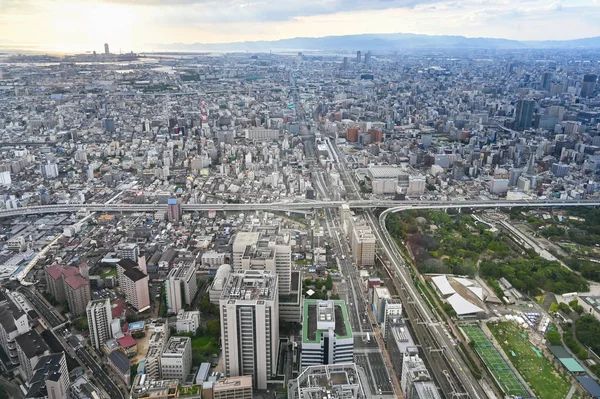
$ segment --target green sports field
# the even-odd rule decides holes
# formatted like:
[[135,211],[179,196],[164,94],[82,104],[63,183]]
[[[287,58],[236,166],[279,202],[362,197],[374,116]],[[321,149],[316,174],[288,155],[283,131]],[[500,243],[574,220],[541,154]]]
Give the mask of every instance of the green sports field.
[[474,348],[492,373],[503,391],[507,395],[524,396],[528,396],[527,389],[521,383],[510,367],[479,326],[463,326],[462,329],[465,333],[475,344]]
[[502,322],[498,323],[489,323],[488,327],[502,348],[517,370],[528,384],[538,399],[560,399],[565,398],[571,387],[565,376],[554,368],[552,362],[542,355],[532,344],[529,340],[526,331],[513,322]]

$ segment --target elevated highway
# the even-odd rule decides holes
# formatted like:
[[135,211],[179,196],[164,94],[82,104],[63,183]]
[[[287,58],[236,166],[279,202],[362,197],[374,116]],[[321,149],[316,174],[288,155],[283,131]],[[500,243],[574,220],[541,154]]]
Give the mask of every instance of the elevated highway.
[[[337,208],[344,204],[348,204],[351,209],[362,209],[387,208],[384,214],[411,209],[449,209],[472,208],[500,208],[523,207],[557,207],[580,206],[600,206],[600,200],[545,200],[497,201],[448,201],[444,202],[436,201],[376,201],[357,200],[353,201],[312,201],[238,204],[182,204],[183,212],[206,211],[210,210],[223,211],[252,211],[256,210],[293,212],[329,208]],[[167,210],[167,205],[163,204],[91,203],[89,204],[68,204],[22,207],[21,208],[0,210],[0,218],[27,215],[76,212],[82,210],[90,212],[154,212]]]

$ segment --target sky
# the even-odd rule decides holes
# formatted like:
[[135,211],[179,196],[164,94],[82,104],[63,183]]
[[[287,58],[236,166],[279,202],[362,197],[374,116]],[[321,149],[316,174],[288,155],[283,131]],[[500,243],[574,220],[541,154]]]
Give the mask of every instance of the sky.
[[27,45],[61,51],[103,51],[104,42],[110,43],[112,52],[147,51],[157,44],[184,43],[216,43],[368,33],[411,33],[437,35],[460,35],[470,37],[489,37],[522,40],[556,40],[600,36],[600,0],[326,0],[41,0],[0,0],[0,46],[20,46]]

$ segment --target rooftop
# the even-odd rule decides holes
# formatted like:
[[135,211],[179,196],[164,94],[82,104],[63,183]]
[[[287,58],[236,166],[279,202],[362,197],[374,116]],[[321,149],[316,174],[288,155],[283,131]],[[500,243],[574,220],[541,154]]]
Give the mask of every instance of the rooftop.
[[125,354],[121,350],[116,350],[109,354],[108,357],[110,361],[114,365],[124,374],[130,373],[130,364],[129,360]]
[[32,330],[24,334],[17,336],[15,339],[17,343],[21,349],[29,359],[42,355],[49,350],[48,346],[39,334],[34,330]]
[[230,274],[225,284],[221,295],[221,299],[247,300],[273,300],[277,294],[277,276],[273,275],[268,271],[245,270],[239,273],[234,273]]
[[131,398],[135,399],[142,398],[164,398],[170,396],[174,397],[177,395],[178,387],[180,383],[179,380],[150,380],[147,375],[141,374],[136,376],[132,385],[131,394]]
[[252,376],[239,376],[237,377],[233,377],[223,378],[216,381],[213,386],[213,392],[223,391],[235,388],[236,389],[245,389],[252,388]]
[[[327,317],[333,318],[335,336],[339,339],[348,338],[352,338],[352,330],[350,324],[346,307],[344,302],[340,300],[331,301],[324,301],[308,299],[304,301],[303,330],[303,342],[307,343],[314,342],[320,342],[323,331],[318,329],[319,320],[323,321],[327,321]],[[327,303],[331,306],[318,306],[319,303]]]
[[135,282],[144,278],[148,276],[139,269],[137,263],[136,263],[129,259],[121,259],[117,264],[124,269],[124,274],[131,280]]
[[187,347],[191,347],[191,339],[188,337],[180,337],[172,336],[169,340],[162,354],[162,356],[176,355],[180,355],[184,353]]
[[368,396],[363,387],[365,386],[364,375],[358,367],[353,363],[348,363],[344,364],[309,366],[296,379],[289,382],[288,387],[289,397],[296,399],[320,399],[324,398],[336,399],[349,398],[358,399],[367,398]]

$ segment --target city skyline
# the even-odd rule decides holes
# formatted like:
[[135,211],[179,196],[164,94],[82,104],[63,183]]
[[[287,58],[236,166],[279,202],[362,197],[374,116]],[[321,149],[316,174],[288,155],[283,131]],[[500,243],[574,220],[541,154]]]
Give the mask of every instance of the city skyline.
[[[19,1],[3,0],[0,18],[0,44],[11,47],[35,46],[42,49],[68,52],[73,51],[102,51],[104,42],[113,43],[113,52],[143,51],[170,44],[181,43],[228,43],[241,41],[274,40],[298,37],[317,37],[372,33],[404,33],[499,38],[515,40],[560,40],[600,36],[600,2],[596,0],[557,1],[550,3],[539,0],[520,2],[517,6],[506,1],[474,1],[402,0],[369,2],[358,0],[349,2],[308,0],[298,5],[267,0],[253,3],[231,0],[219,3],[199,0],[181,0],[165,5],[153,0],[138,2],[126,0],[98,0],[79,2],[60,0],[49,3],[32,0]],[[39,28],[34,30],[27,28],[32,25]]]

